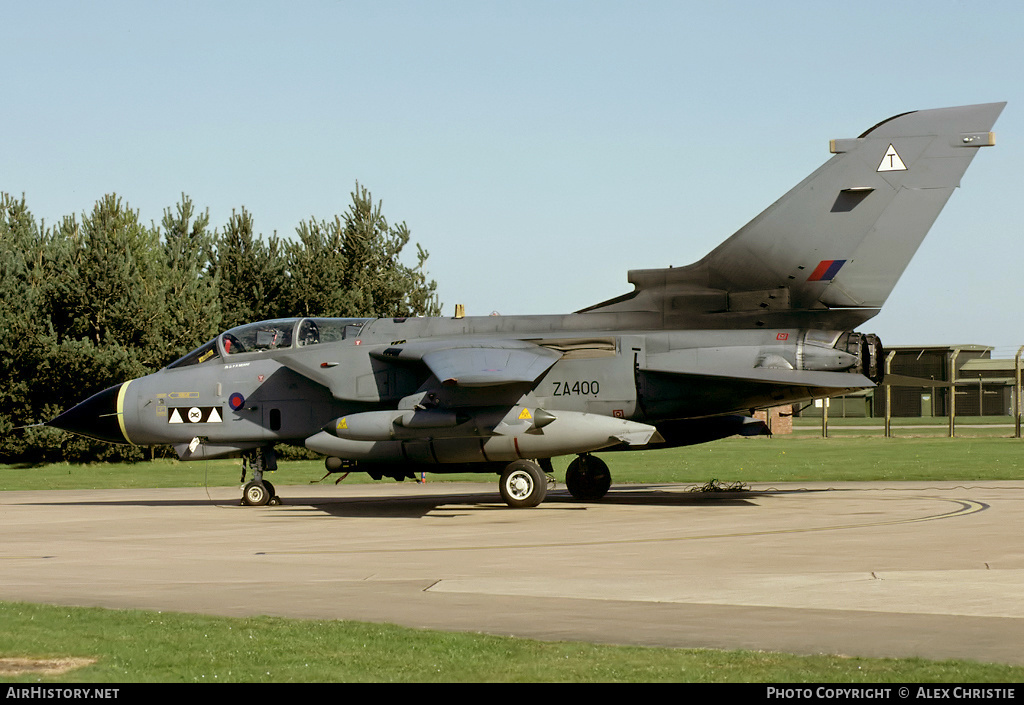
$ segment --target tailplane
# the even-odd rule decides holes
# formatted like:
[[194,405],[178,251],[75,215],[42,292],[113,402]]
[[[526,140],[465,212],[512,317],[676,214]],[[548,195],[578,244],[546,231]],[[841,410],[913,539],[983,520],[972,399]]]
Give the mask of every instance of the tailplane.
[[883,121],[856,138],[831,141],[831,159],[697,263],[685,267],[630,271],[629,280],[636,288],[631,293],[583,311],[661,313],[664,325],[673,327],[724,328],[805,326],[852,329],[878,312],[972,160],[978,148],[995,144],[991,129],[1006,103],[992,103],[903,113]]

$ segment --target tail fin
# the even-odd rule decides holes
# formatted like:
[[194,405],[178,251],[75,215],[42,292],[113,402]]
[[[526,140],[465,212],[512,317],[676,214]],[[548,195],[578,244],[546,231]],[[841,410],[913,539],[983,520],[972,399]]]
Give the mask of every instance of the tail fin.
[[995,144],[991,129],[1006,103],[994,103],[904,113],[887,119],[853,139],[832,140],[831,149],[835,156],[701,260],[683,268],[630,271],[629,278],[636,291],[590,308],[585,311],[662,313],[664,325],[718,328],[803,326],[853,328],[878,312],[980,147]]

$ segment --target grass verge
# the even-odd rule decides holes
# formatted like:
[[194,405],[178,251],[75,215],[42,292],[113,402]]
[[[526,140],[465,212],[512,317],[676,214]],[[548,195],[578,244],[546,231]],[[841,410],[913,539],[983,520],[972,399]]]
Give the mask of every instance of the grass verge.
[[[599,453],[610,466],[614,483],[705,482],[713,478],[725,482],[940,480],[1001,480],[1024,479],[1024,440],[1005,437],[975,436],[961,438],[925,437],[840,436],[822,438],[803,433],[767,438],[732,438],[712,443],[673,449]],[[134,488],[226,486],[238,485],[242,468],[239,460],[217,460],[183,463],[171,459],[133,464],[53,465],[31,466],[0,465],[0,490]],[[281,461],[279,471],[268,476],[278,486],[334,481],[337,475],[324,479],[325,471],[321,461]],[[427,473],[427,481],[493,481],[490,475]],[[555,476],[561,480],[570,457],[555,458]],[[365,473],[352,473],[344,482],[372,482]]]
[[443,632],[343,621],[311,621],[264,617],[237,619],[184,614],[60,607],[0,602],[0,655],[40,658],[75,657],[92,662],[59,675],[0,675],[3,682],[196,682],[736,682],[822,682],[843,683],[986,682],[1011,683],[1024,681],[1024,668],[971,662],[852,658],[756,652],[666,649],[539,641],[473,634]]

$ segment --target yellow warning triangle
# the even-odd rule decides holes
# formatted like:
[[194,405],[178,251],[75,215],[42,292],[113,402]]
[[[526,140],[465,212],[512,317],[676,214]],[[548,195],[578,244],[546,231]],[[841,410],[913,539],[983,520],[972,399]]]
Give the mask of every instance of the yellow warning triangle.
[[519,416],[519,420],[531,420],[532,418],[527,408],[524,408]]
[[343,417],[338,421],[337,425],[337,429],[347,429],[347,420],[346,422],[347,417]]
[[895,148],[893,144],[890,144],[877,170],[879,172],[908,170]]

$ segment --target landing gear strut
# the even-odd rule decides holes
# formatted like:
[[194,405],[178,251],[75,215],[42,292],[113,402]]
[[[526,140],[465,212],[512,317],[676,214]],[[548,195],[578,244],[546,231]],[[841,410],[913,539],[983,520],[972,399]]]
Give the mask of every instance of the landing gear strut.
[[581,454],[569,464],[566,473],[565,480],[567,488],[574,498],[586,501],[592,501],[600,499],[607,493],[611,484],[611,476],[608,467],[603,460],[589,454]]
[[251,506],[277,505],[281,503],[273,485],[268,481],[263,479],[263,473],[275,471],[277,467],[276,455],[272,447],[260,447],[244,454],[241,482],[245,481],[247,471],[251,471],[252,480],[244,486],[240,505]]

